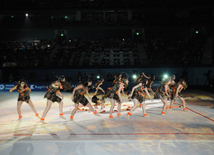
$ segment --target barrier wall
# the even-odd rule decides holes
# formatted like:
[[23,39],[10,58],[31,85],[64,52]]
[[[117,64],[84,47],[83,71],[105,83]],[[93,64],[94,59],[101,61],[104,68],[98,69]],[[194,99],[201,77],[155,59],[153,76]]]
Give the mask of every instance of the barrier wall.
[[[47,90],[46,86],[47,87],[51,84],[49,83],[29,83],[27,84],[29,88],[33,91],[43,91]],[[16,83],[0,83],[0,91],[8,91],[12,88],[18,84]]]
[[[34,82],[38,82],[34,84],[42,85],[40,82],[44,82],[47,74],[49,76],[49,80],[48,80],[50,83],[47,83],[48,86],[52,81],[56,81],[56,76],[64,75],[68,80],[68,77],[72,79],[73,85],[76,85],[78,80],[77,79],[77,75],[79,71],[83,74],[89,75],[92,73],[94,73],[96,79],[96,73],[97,75],[99,69],[33,69],[35,70],[30,69],[26,69],[12,70],[14,71],[7,69],[2,69],[2,73],[1,71],[0,74],[2,74],[2,82],[3,80],[3,76],[6,82],[7,80],[8,82],[9,74],[12,73],[14,77],[14,81],[19,80],[24,77],[29,81]],[[132,76],[134,71],[137,71],[137,74],[143,72],[147,73],[148,72],[151,74],[155,74],[157,80],[159,81],[160,77],[159,78],[159,73],[163,73],[169,75],[169,76],[175,74],[177,79],[178,79],[182,73],[182,72],[184,68],[127,68],[120,68],[116,68],[114,69],[100,69],[101,73],[101,77],[105,79],[104,86],[105,87],[111,87],[112,83],[110,80],[110,82],[106,80],[106,75],[109,73],[113,75],[116,73],[124,73],[128,76],[130,83],[130,88],[133,84],[133,80]],[[188,68],[187,71],[186,77],[188,85],[194,86],[199,85],[203,86],[204,85],[208,85],[208,81],[206,82],[207,78],[204,74],[211,70],[211,80],[214,75],[214,67],[200,67],[196,68]],[[31,79],[30,75],[33,73],[34,75],[34,79]]]
[[[106,75],[109,73],[113,75],[116,73],[125,73],[128,77],[130,81],[130,83],[133,83],[132,78],[133,72],[137,70],[137,74],[144,72],[145,73],[149,72],[151,74],[155,74],[157,80],[159,77],[160,79],[159,74],[161,73],[166,74],[170,76],[172,75],[176,75],[176,78],[179,78],[184,68],[172,68],[168,67],[170,68],[128,68],[102,69],[40,69],[42,70],[36,69],[38,70],[23,69],[19,70],[19,80],[24,75],[29,80],[30,80],[30,76],[29,78],[30,73],[34,73],[35,74],[35,78],[33,79],[36,79],[40,81],[44,81],[46,75],[49,75],[51,81],[56,79],[55,75],[60,76],[60,75],[64,75],[66,77],[70,77],[73,81],[77,81],[77,75],[79,71],[83,74],[89,75],[94,72],[95,77],[99,70],[101,71],[101,77],[103,77],[106,81]],[[189,85],[204,85],[207,78],[204,74],[211,70],[211,79],[214,74],[214,67],[193,67],[187,69],[186,78]],[[208,82],[205,84],[208,85]]]

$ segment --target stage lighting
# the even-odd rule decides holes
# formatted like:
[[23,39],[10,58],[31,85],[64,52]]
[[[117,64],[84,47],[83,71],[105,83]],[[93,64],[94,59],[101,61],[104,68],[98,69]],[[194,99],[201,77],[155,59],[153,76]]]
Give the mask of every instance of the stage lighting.
[[101,76],[97,75],[97,79],[100,79],[100,77]]
[[164,78],[168,78],[168,75],[166,74],[165,73]]
[[64,35],[65,34],[61,34],[62,38]]
[[14,16],[11,16],[11,18],[14,18]]
[[135,75],[134,73],[132,76],[133,79],[136,79],[137,77],[136,73]]
[[138,31],[136,34],[137,35],[139,35]]
[[195,32],[198,33],[198,31]]
[[50,17],[53,19],[53,16]]
[[28,17],[28,13],[26,13],[26,17]]
[[66,19],[69,17],[65,16],[65,20]]

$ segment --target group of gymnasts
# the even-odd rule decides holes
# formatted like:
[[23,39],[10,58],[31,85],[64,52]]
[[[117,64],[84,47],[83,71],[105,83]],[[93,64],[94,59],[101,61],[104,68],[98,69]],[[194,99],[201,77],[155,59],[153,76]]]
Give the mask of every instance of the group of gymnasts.
[[[88,106],[90,111],[92,111],[96,116],[100,116],[97,111],[97,105],[101,105],[101,110],[103,110],[105,106],[105,99],[109,98],[111,103],[110,112],[109,118],[112,119],[115,106],[117,102],[117,116],[120,117],[121,115],[121,105],[123,102],[122,98],[122,94],[124,94],[124,89],[128,88],[129,81],[127,77],[120,74],[115,75],[111,88],[110,86],[105,92],[101,87],[104,81],[105,80],[101,78],[95,85],[95,93],[91,99],[89,94],[89,90],[92,89],[92,79],[87,79],[79,83],[73,90],[71,100],[75,103],[75,107],[71,113],[70,120],[72,121],[77,110],[78,110],[79,104],[82,104],[84,106]],[[128,100],[133,100],[134,105],[127,114],[127,119],[131,116],[133,112],[138,106],[142,107],[143,115],[145,117],[149,115],[146,112],[145,99],[147,95],[151,100],[153,102],[149,92],[150,92],[154,95],[154,99],[160,99],[163,103],[163,107],[161,113],[163,116],[167,108],[172,109],[172,105],[175,101],[176,97],[180,99],[183,105],[183,110],[186,111],[187,110],[184,99],[181,94],[182,90],[187,88],[187,85],[184,79],[181,79],[177,82],[175,82],[175,77],[174,75],[169,78],[165,78],[162,83],[155,92],[151,89],[153,82],[154,84],[155,76],[151,74],[151,77],[147,76],[143,73],[140,73],[134,82],[134,86],[131,91],[127,93]],[[29,104],[35,114],[40,120],[43,124],[47,114],[51,107],[52,103],[57,102],[59,105],[59,118],[65,119],[63,112],[63,101],[62,101],[64,97],[60,90],[71,90],[71,84],[65,80],[65,78],[62,74],[56,81],[52,82],[43,98],[47,98],[47,102],[46,107],[41,118],[35,108],[30,98],[31,89],[27,85],[26,80],[20,80],[17,85],[10,90],[10,93],[16,89],[18,90],[19,94],[17,105],[17,110],[19,117],[18,121],[22,119],[21,108],[22,103],[25,102]],[[169,106],[167,100],[171,99]],[[85,98],[86,93],[89,99]],[[95,104],[93,109],[92,102]]]

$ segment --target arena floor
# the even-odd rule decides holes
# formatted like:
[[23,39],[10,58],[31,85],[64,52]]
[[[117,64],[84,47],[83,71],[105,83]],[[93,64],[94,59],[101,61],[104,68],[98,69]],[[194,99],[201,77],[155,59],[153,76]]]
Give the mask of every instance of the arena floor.
[[[0,116],[0,155],[74,155],[80,154],[89,155],[115,155],[119,154],[128,155],[132,154],[137,155],[153,155],[174,154],[178,155],[213,154],[214,150],[214,93],[209,93],[197,90],[188,90],[183,93],[187,103],[188,111],[186,112],[182,110],[184,108],[175,108],[166,111],[166,115],[161,115],[161,111],[162,105],[160,101],[156,100],[152,103],[148,100],[146,101],[148,117],[143,117],[141,108],[137,108],[129,119],[127,119],[127,108],[133,104],[127,100],[127,96],[123,95],[124,101],[122,107],[123,111],[121,117],[117,117],[115,111],[113,120],[109,120],[109,110],[110,106],[108,98],[106,101],[106,113],[100,113],[100,117],[96,116],[92,112],[80,109],[74,116],[74,121],[70,121],[69,117],[74,104],[71,100],[71,93],[61,92],[65,95],[64,102],[64,115],[66,119],[59,118],[59,107],[57,103],[54,103],[45,120],[47,124],[41,124],[26,102],[22,106],[22,121],[17,121],[18,117],[16,109],[16,105],[18,93],[0,92],[0,107],[1,111]],[[43,99],[45,92],[31,92],[31,98],[35,106],[41,117],[46,105],[46,99]],[[179,102],[173,106],[179,106]]]

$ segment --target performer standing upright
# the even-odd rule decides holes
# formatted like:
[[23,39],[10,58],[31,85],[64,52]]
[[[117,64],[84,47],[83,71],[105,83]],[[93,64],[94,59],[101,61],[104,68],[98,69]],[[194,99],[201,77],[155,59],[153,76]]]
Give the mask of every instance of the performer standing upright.
[[161,99],[164,105],[162,109],[162,110],[161,114],[164,115],[165,113],[166,108],[168,103],[167,104],[167,99],[166,97],[170,98],[170,96],[168,92],[169,90],[169,84],[171,84],[171,82],[170,78],[166,79],[165,79],[163,83],[163,84],[160,85],[157,89],[155,95],[155,99]]
[[[175,94],[174,92],[175,98],[179,98],[182,102],[184,112],[185,111],[187,110],[186,105],[186,103],[181,93],[182,90],[187,88],[187,85],[185,80],[184,79],[180,79],[178,83],[174,86]],[[170,108],[172,108],[172,102],[170,105]]]
[[151,100],[151,96],[149,94],[146,86],[148,85],[148,80],[144,78],[143,74],[139,75],[137,80],[133,83],[136,85],[133,87],[131,92],[128,97],[133,99],[134,105],[128,113],[128,120],[129,118],[132,114],[132,113],[137,107],[139,103],[141,107],[142,105],[142,110],[144,114],[144,117],[148,116],[147,115],[146,110],[145,106],[146,108],[145,101],[145,95],[144,90],[149,97]]
[[111,106],[110,110],[110,114],[109,118],[113,118],[113,115],[112,115],[115,105],[116,101],[118,104],[118,111],[117,116],[120,116],[121,115],[120,110],[121,112],[121,104],[123,101],[122,102],[121,92],[123,88],[127,88],[129,82],[127,77],[124,77],[120,80],[122,81],[115,81],[113,87],[109,89],[107,93],[106,92],[106,97],[110,98]]
[[11,92],[17,89],[19,93],[19,95],[17,105],[17,111],[19,116],[19,120],[21,120],[22,117],[21,112],[21,107],[23,102],[24,102],[28,103],[31,108],[37,117],[40,118],[39,116],[39,112],[38,114],[37,112],[33,104],[33,103],[30,98],[31,89],[28,87],[24,79],[20,80],[18,83],[18,85],[14,86],[11,90],[10,88],[10,92]]
[[[60,118],[61,118],[65,119],[63,112],[63,104],[62,99],[65,97],[61,94],[60,89],[60,82],[58,81],[56,81],[52,83],[50,88],[46,94],[45,94],[44,98],[47,98],[47,102],[46,107],[43,113],[41,120],[42,123],[44,123],[45,118],[47,114],[51,107],[52,103],[57,102],[59,104]],[[57,96],[58,95],[62,96],[61,97],[61,98]]]

